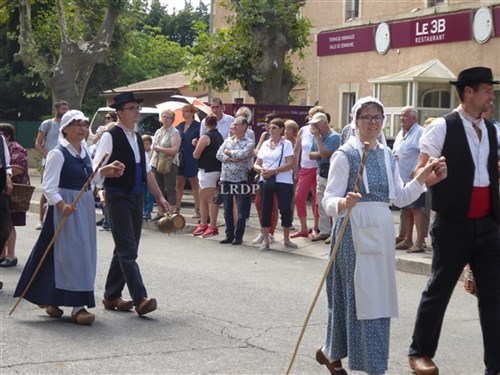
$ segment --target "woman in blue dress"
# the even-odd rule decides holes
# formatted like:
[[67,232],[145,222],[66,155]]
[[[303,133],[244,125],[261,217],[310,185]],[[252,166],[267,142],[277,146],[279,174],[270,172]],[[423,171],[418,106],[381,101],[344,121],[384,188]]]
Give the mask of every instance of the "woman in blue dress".
[[195,120],[195,115],[197,111],[196,107],[192,104],[188,104],[183,107],[182,112],[184,121],[178,125],[176,129],[178,130],[181,136],[181,145],[179,151],[179,164],[176,183],[177,199],[175,212],[179,214],[185,185],[185,180],[189,179],[194,200],[195,208],[195,214],[192,218],[200,218],[199,188],[198,173],[198,161],[192,156],[196,145],[196,141],[200,136],[200,122]]
[[[72,307],[71,322],[86,325],[91,324],[95,318],[94,314],[87,311],[85,307],[90,308],[95,307],[94,286],[96,271],[96,233],[94,197],[90,186],[83,194],[73,209],[71,205],[92,173],[92,163],[85,140],[88,130],[88,118],[80,111],[70,110],[61,119],[59,145],[48,153],[42,187],[49,204],[49,208],[39,237],[26,264],[13,297],[21,296],[33,274],[63,217],[68,216],[52,247],[24,298],[44,308],[47,314],[52,317],[61,317],[64,313],[60,306]],[[105,169],[101,174],[113,176],[109,171],[115,169],[117,174],[121,173],[118,162],[113,167]]]
[[[388,148],[377,141],[385,120],[383,104],[377,99],[370,96],[359,100],[352,109],[351,115],[356,128],[356,134],[332,156],[327,186],[322,204],[335,223],[332,239],[332,249],[337,241],[341,241],[327,280],[328,312],[328,325],[325,344],[317,350],[316,358],[319,363],[326,366],[331,374],[347,374],[340,360],[348,356],[350,369],[374,375],[383,374],[387,369],[389,350],[390,319],[398,316],[397,295],[395,273],[394,225],[389,207],[391,201],[398,205],[415,199],[425,190],[424,183],[438,159],[430,160],[425,169],[404,187],[394,157]],[[359,193],[353,193],[361,160],[363,145],[366,141],[370,144]],[[342,238],[338,238],[340,228],[348,208],[352,210]]]

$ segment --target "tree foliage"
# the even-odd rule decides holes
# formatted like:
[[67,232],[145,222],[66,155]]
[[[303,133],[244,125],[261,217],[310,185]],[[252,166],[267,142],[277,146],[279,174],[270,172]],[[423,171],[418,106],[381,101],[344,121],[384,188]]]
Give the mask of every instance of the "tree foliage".
[[30,0],[18,0],[19,14],[19,52],[14,55],[15,60],[21,61],[40,76],[45,84],[51,91],[53,101],[65,99],[72,108],[80,108],[87,84],[96,63],[104,62],[109,53],[109,48],[119,13],[127,4],[125,0],[55,0],[53,7],[40,0],[35,6],[41,7],[33,14]]
[[159,0],[152,0],[150,10],[146,17],[145,22],[147,25],[160,28],[162,35],[168,36],[171,41],[179,43],[183,47],[192,45],[196,37],[196,31],[193,25],[200,23],[204,32],[208,32],[209,17],[208,8],[204,3],[200,3],[195,10],[190,1],[185,1],[184,9],[178,10],[174,8],[170,15],[167,11],[170,7],[162,5]]
[[[3,119],[16,119],[17,113],[24,119],[38,119],[43,115],[51,115],[51,102],[60,98],[69,101],[71,106],[78,109],[79,104],[85,113],[91,113],[104,104],[103,91],[183,70],[186,63],[187,48],[181,43],[192,43],[193,33],[183,32],[192,29],[193,21],[202,22],[204,31],[208,30],[208,12],[205,5],[193,9],[188,0],[185,9],[171,14],[167,13],[167,7],[157,0],[150,2],[143,0],[34,0],[0,0],[0,95],[3,99],[0,104],[0,114]],[[120,12],[115,22],[112,36],[103,47],[104,54],[93,65],[91,72],[87,69],[88,63],[85,55],[81,55],[82,48],[88,47],[101,31],[110,3]],[[54,82],[54,77],[61,71],[62,61],[69,56],[62,51],[69,46],[70,55],[75,55],[71,65],[74,71],[66,69],[64,75],[60,74],[63,85],[72,84],[73,93],[79,97],[73,101],[66,92],[55,92],[51,87],[63,88]],[[78,86],[79,78],[85,72],[89,73],[86,85]],[[22,6],[26,7],[22,15]],[[178,39],[182,33],[184,39]]]
[[289,104],[289,92],[302,79],[293,70],[290,57],[294,54],[303,58],[303,50],[309,43],[308,39],[311,23],[301,15],[300,10],[305,4],[305,0],[227,0],[222,4],[230,10],[230,16],[226,19],[227,27],[220,28],[210,35],[198,28],[198,36],[190,50],[188,69],[194,85],[210,86],[217,91],[227,91],[229,82],[235,80],[260,104]]

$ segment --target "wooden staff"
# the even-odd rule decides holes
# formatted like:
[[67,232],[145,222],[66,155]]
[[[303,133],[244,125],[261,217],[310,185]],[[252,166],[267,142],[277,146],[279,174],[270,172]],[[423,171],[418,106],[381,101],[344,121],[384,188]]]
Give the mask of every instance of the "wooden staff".
[[[342,223],[337,236],[335,240],[335,244],[330,256],[330,258],[311,305],[305,320],[297,342],[290,362],[287,370],[286,375],[290,373],[293,365],[304,334],[311,316],[320,294],[328,274],[331,268],[342,239],[345,229],[349,219],[352,208],[348,208],[344,219]],[[362,180],[369,146],[369,142],[364,142],[362,157],[354,188],[354,192],[359,192],[359,186]]]
[[[9,313],[9,317],[13,313],[24,297],[31,286],[35,278],[48,254],[59,234],[65,222],[69,216],[63,216],[56,229],[52,238],[50,242],[46,248],[34,272],[29,281],[18,300]],[[70,207],[74,209],[76,205],[81,197],[85,192],[92,182],[97,172],[101,168],[109,154],[110,153],[105,153],[105,154],[91,175],[87,180],[82,188],[72,203]]]

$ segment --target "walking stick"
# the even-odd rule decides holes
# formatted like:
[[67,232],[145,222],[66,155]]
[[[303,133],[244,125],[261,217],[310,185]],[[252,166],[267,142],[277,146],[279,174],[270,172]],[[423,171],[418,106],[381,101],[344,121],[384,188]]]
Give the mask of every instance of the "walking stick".
[[[290,373],[293,365],[304,334],[311,316],[331,267],[333,263],[344,233],[347,224],[349,219],[352,208],[348,208],[344,219],[339,230],[334,247],[332,250],[329,261],[327,265],[312,303],[306,317],[298,339],[290,362],[287,370],[286,375]],[[362,178],[366,161],[367,154],[369,147],[369,143],[365,142],[364,145],[360,166],[354,188],[354,192],[358,192]]]
[[[66,220],[70,216],[63,216],[56,229],[52,238],[50,242],[47,246],[34,272],[18,300],[9,313],[9,317],[13,313],[24,297],[31,286],[35,278],[48,254],[50,250],[58,236]],[[82,188],[72,203],[70,208],[74,208],[91,183],[95,176],[97,172],[102,166],[109,154],[105,152],[105,154],[91,175],[87,180]]]

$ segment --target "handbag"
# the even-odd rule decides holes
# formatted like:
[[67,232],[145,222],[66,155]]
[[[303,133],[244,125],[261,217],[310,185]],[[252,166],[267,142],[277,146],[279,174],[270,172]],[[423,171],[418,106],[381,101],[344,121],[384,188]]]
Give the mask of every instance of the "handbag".
[[173,161],[173,156],[168,156],[162,153],[158,153],[158,158],[157,165],[156,169],[159,174],[166,174],[170,173]]
[[220,206],[223,202],[223,196],[222,198],[221,187],[219,183],[216,189],[216,191],[212,199],[213,199],[213,203]]
[[330,165],[330,163],[321,163],[320,165],[319,176],[323,178],[328,178],[329,171]]
[[276,175],[274,175],[269,178],[265,179],[264,178],[263,186],[264,190],[274,191],[276,187]]

